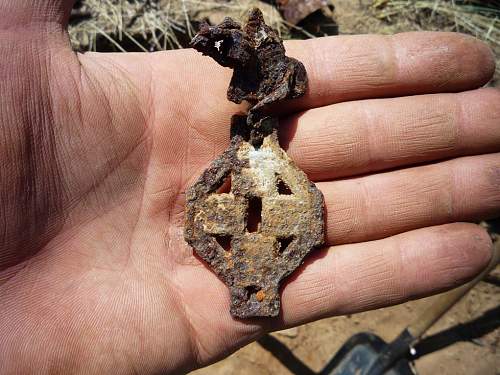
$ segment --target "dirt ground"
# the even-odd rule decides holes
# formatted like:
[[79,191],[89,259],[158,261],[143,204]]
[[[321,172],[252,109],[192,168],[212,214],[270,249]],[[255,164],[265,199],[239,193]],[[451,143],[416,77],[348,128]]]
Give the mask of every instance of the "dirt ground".
[[[239,374],[243,375],[266,374],[286,375],[291,374],[309,374],[320,371],[347,339],[354,334],[365,331],[375,333],[387,341],[395,338],[406,325],[421,314],[437,296],[411,302],[397,306],[349,316],[331,318],[305,325],[285,331],[273,333],[271,338],[266,338],[260,343],[253,343],[241,349],[226,359],[206,368],[193,372],[192,375],[212,375]],[[424,356],[415,362],[416,371],[422,375],[445,375],[467,374],[476,375],[500,375],[500,299],[499,286],[489,283],[481,282],[431,329],[427,336],[450,329],[444,341],[448,346]],[[415,25],[404,21],[393,24],[388,24],[374,17],[366,1],[336,0],[335,5],[335,15],[340,34],[377,33],[392,33],[417,29]],[[500,276],[500,267],[493,273]]]

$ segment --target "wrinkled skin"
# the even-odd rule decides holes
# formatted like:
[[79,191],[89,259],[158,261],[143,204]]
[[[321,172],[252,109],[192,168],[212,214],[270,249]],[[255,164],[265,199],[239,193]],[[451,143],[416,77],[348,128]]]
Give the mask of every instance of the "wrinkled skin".
[[178,373],[216,361],[268,331],[327,317],[390,305],[442,291],[467,281],[483,268],[491,256],[491,242],[483,229],[472,224],[456,223],[494,216],[500,210],[500,132],[499,93],[491,89],[477,89],[490,79],[494,69],[491,51],[473,38],[453,34],[413,33],[389,37],[369,36],[330,38],[288,44],[289,53],[304,62],[310,76],[310,90],[305,97],[280,108],[283,118],[282,141],[291,156],[326,195],[328,247],[315,253],[283,288],[281,317],[243,322],[230,318],[228,289],[194,255],[183,239],[184,191],[228,144],[229,117],[239,109],[224,98],[231,72],[190,50],[152,54],[72,54],[64,27],[72,2],[52,0],[0,0],[0,373]]

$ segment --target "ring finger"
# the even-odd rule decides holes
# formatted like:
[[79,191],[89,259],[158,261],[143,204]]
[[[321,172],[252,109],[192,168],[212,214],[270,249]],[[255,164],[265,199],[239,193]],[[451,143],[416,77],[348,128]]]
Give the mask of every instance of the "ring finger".
[[327,244],[340,244],[374,240],[417,228],[459,221],[473,221],[498,215],[500,211],[500,153],[460,158],[439,163],[338,181],[318,183],[318,187],[324,192],[327,215]]
[[376,171],[446,158],[500,151],[500,91],[493,89],[482,89],[456,94],[439,94],[387,99],[378,99],[341,103],[315,109],[290,117],[284,121],[281,130],[281,141],[300,168],[316,181],[356,175]]

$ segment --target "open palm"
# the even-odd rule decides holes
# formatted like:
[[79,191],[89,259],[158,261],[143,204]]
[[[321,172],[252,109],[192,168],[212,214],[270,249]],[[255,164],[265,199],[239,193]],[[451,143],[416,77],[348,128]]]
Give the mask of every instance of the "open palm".
[[284,286],[282,313],[278,319],[233,320],[229,314],[229,291],[183,241],[184,200],[186,188],[229,143],[229,120],[240,108],[226,100],[225,94],[231,72],[190,50],[150,54],[73,54],[64,29],[71,0],[0,1],[0,372],[162,373],[186,371],[213,362],[268,331],[330,316],[385,306],[449,289],[475,276],[489,260],[491,243],[486,233],[477,225],[453,223],[490,217],[500,210],[500,154],[500,94],[492,89],[479,89],[495,70],[491,52],[479,41],[459,34],[413,33],[394,36],[335,37],[287,44],[288,52],[305,63],[310,79],[310,91],[305,97],[278,108],[282,117],[281,141],[297,164],[315,181],[326,197],[328,247],[313,254]]

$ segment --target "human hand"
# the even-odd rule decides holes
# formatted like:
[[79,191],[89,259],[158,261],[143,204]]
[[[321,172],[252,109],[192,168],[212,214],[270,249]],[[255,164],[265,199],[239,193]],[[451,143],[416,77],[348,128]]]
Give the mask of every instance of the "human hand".
[[231,72],[191,50],[146,54],[73,54],[64,30],[72,0],[0,0],[0,373],[149,373],[182,372],[214,362],[267,332],[330,316],[387,306],[449,289],[474,277],[489,261],[491,243],[485,231],[476,225],[454,222],[473,221],[499,214],[500,201],[500,147],[500,93],[492,89],[478,89],[492,77],[495,61],[485,45],[467,36],[445,33],[411,33],[392,36],[347,36],[287,43],[288,53],[304,62],[310,78],[310,91],[305,97],[282,106],[281,140],[291,156],[325,194],[327,217],[327,247],[312,254],[288,281],[282,292],[282,315],[276,319],[234,320],[229,314],[229,292],[222,282],[197,258],[183,240],[184,191],[229,143],[229,119],[240,108],[224,98]]

